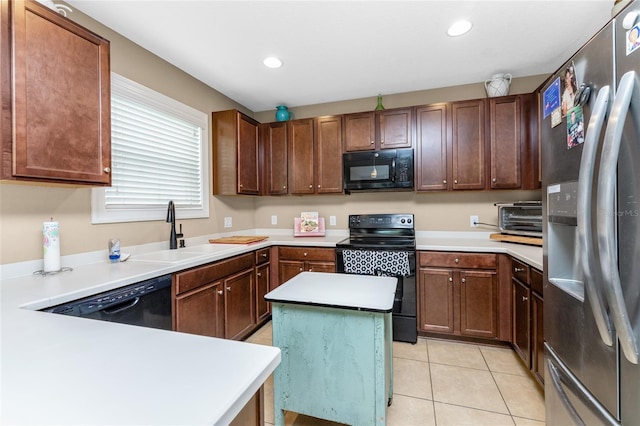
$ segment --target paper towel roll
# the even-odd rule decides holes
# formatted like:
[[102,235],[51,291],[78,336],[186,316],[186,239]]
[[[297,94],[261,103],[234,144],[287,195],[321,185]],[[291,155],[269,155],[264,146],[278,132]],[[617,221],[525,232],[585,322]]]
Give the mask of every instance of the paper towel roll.
[[44,262],[44,266],[43,268],[44,272],[54,272],[60,270],[60,243],[59,226],[58,222],[43,222],[43,242]]

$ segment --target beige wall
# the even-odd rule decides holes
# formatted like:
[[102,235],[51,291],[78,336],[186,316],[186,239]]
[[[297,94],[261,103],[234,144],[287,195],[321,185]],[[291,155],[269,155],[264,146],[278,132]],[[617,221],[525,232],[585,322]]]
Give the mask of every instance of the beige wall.
[[[306,210],[318,211],[328,219],[331,214],[337,217],[337,229],[346,229],[348,213],[407,212],[416,214],[416,223],[419,230],[470,230],[468,215],[479,215],[481,221],[493,223],[497,220],[493,202],[540,198],[540,191],[489,191],[477,192],[421,194],[407,193],[360,194],[332,196],[246,197],[242,196],[210,197],[210,219],[179,220],[187,237],[256,228],[282,228],[291,229],[293,217]],[[165,221],[91,225],[91,189],[82,187],[54,186],[3,182],[0,186],[0,264],[40,259],[42,255],[41,230],[42,222],[53,218],[61,224],[61,255],[66,255],[106,249],[108,238],[119,237],[124,246],[167,241],[169,230]],[[266,111],[255,114],[213,89],[77,11],[69,15],[74,20],[111,40],[111,63],[113,71],[204,112],[238,108],[262,122],[274,121],[274,111]],[[485,97],[483,82],[471,85],[384,96],[383,103],[386,108]],[[364,99],[293,108],[297,118],[371,110],[376,104],[376,96]],[[511,93],[531,92],[544,80],[545,75],[513,80]],[[226,215],[233,218],[233,229],[223,229],[223,219]],[[271,226],[271,215],[278,215],[278,225]]]

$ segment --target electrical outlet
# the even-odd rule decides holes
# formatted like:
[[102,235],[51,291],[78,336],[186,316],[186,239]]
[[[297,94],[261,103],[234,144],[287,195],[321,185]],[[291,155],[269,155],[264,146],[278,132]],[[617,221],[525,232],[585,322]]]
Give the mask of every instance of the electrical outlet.
[[479,217],[475,215],[471,215],[473,216],[470,216],[470,227],[478,227]]
[[336,216],[331,216],[329,217],[330,221],[330,226],[336,226]]
[[224,217],[224,227],[227,228],[231,228],[232,226],[232,217]]
[[272,215],[271,218],[271,225],[277,225],[277,215]]

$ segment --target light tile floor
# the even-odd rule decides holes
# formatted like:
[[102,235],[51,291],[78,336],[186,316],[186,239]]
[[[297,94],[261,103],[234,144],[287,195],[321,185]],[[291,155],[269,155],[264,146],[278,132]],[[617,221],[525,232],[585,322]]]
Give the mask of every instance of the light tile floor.
[[[543,392],[526,369],[515,353],[509,348],[487,346],[433,339],[419,338],[416,345],[397,342],[393,343],[394,392],[393,401],[387,412],[387,426],[422,426],[435,425],[439,426],[480,425],[543,426],[545,417]],[[285,417],[286,426],[336,426],[336,423],[289,412]],[[265,383],[265,425],[273,425],[273,377]],[[271,345],[272,330],[270,321],[249,338],[248,342]]]

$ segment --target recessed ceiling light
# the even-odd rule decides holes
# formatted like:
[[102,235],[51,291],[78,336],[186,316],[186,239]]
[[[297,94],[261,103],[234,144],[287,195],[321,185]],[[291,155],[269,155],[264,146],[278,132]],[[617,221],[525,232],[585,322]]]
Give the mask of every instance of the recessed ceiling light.
[[268,57],[263,60],[264,65],[270,68],[279,68],[281,67],[283,63],[279,58],[275,57]]
[[461,20],[452,24],[449,28],[447,32],[448,35],[454,37],[462,35],[466,33],[471,29],[472,25],[470,21],[465,20]]

